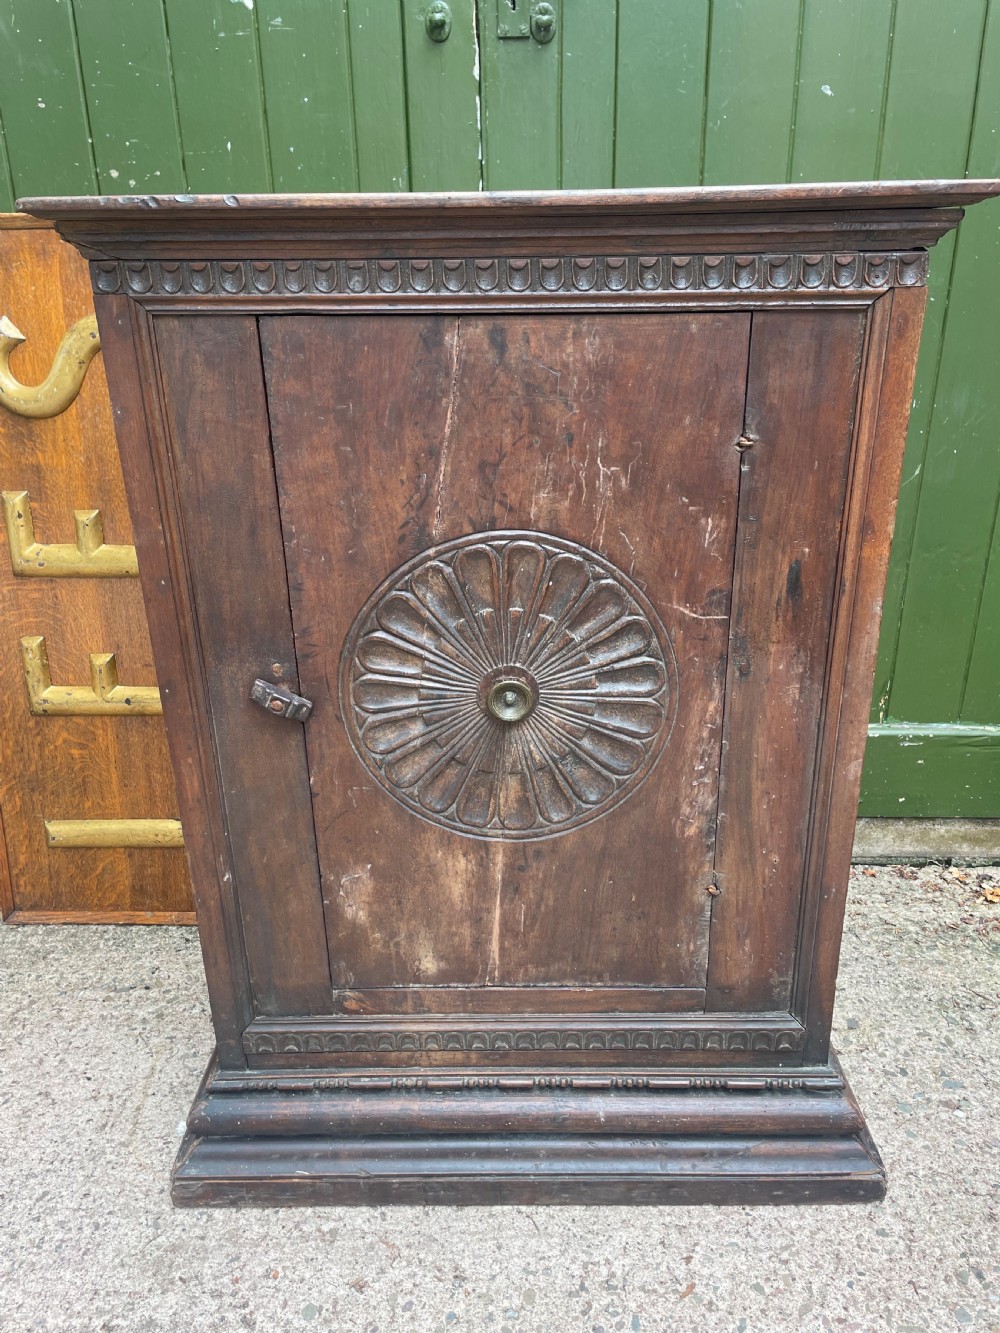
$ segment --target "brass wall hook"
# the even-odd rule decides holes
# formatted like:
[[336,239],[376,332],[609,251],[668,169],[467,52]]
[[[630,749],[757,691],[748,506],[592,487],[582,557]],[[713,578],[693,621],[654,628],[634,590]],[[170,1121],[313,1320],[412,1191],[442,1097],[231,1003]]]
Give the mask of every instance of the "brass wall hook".
[[15,414],[37,419],[54,417],[65,411],[77,397],[90,362],[101,346],[96,317],[91,315],[76,322],[64,335],[57,350],[48,374],[40,384],[32,386],[22,384],[11,372],[9,362],[12,352],[27,339],[7,316],[0,316],[0,404]]

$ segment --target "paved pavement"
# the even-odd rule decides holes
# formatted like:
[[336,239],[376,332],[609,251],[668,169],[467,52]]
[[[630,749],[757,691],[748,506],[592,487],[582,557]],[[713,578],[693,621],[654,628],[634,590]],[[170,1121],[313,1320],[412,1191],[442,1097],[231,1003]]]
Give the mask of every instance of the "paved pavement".
[[1000,1330],[1000,1069],[996,1058],[1000,985],[1000,900],[1000,870],[888,869],[853,871],[835,1040],[888,1166],[891,1192],[883,1205],[797,1208],[577,1208],[174,1211],[167,1198],[168,1173],[187,1108],[211,1047],[200,953],[191,928],[0,927],[0,1329],[171,1332],[421,1333],[612,1333],[830,1331]]

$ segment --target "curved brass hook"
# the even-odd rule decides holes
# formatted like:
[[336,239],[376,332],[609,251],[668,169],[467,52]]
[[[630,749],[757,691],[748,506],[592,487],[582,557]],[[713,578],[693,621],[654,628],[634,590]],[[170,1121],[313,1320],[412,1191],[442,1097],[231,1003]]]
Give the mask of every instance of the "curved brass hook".
[[96,317],[92,315],[79,320],[65,334],[57,350],[48,374],[40,384],[33,386],[21,384],[10,371],[9,358],[15,348],[27,339],[6,316],[0,316],[0,404],[15,414],[31,418],[49,418],[62,413],[77,397],[90,362],[101,346]]

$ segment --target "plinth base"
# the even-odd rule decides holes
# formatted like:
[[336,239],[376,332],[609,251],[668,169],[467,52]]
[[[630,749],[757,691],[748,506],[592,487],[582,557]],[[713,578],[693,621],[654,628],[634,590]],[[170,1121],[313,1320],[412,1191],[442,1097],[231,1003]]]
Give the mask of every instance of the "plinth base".
[[885,1172],[853,1097],[834,1063],[812,1079],[815,1089],[568,1092],[542,1089],[519,1097],[501,1091],[353,1093],[292,1086],[254,1085],[210,1070],[194,1106],[174,1170],[172,1198],[179,1206],[419,1204],[757,1204],[877,1201],[885,1195]]

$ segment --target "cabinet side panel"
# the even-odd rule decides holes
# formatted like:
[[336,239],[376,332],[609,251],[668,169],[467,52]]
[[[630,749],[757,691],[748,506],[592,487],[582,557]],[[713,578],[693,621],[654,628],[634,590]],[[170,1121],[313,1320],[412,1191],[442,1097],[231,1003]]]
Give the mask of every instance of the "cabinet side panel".
[[825,725],[822,779],[817,791],[817,822],[828,811],[823,838],[816,838],[810,880],[818,885],[812,916],[805,917],[795,1009],[803,1015],[808,1028],[806,1059],[827,1060],[840,944],[865,745],[867,712],[872,687],[887,569],[927,289],[898,289],[878,302],[873,313],[871,343],[861,403],[855,473],[831,666],[830,699]]
[[249,699],[254,678],[263,677],[298,688],[256,320],[245,316],[160,317],[154,323],[185,543],[194,577],[197,622],[226,813],[230,850],[256,1007],[261,1014],[305,1014],[330,1010],[330,985],[302,725],[267,714]]
[[714,902],[710,947],[707,1006],[722,1011],[783,1009],[789,1004],[805,864],[816,753],[865,320],[863,310],[755,313],[751,343],[746,435],[754,443],[745,453],[740,493],[716,866],[720,894]]

